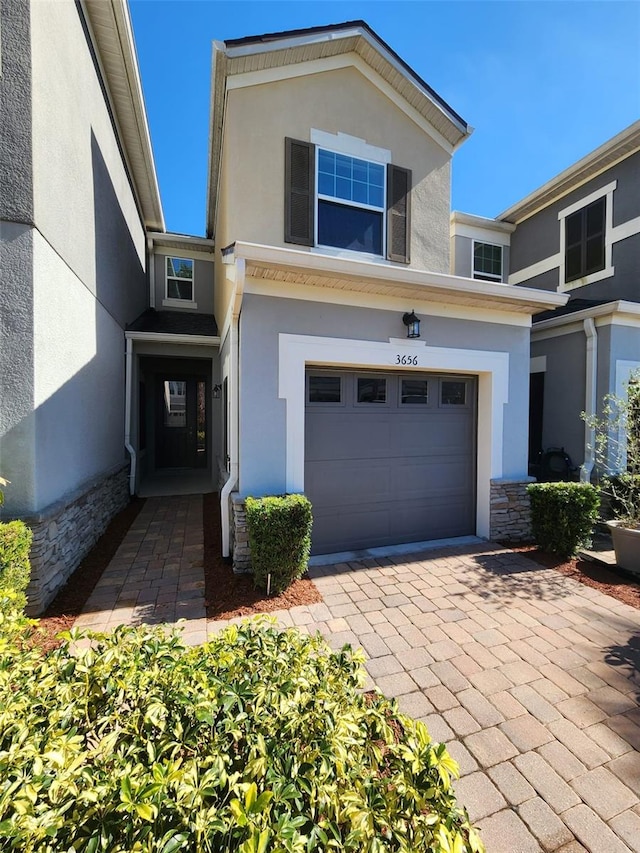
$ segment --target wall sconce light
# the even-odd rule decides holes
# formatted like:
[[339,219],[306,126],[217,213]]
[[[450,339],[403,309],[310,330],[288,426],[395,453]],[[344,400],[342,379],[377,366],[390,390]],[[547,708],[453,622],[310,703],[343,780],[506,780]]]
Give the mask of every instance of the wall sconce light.
[[222,385],[220,384],[214,384],[212,388],[212,393],[213,399],[220,399],[221,397],[221,393]]
[[403,322],[407,327],[407,338],[420,338],[420,321],[412,309],[412,313],[405,313],[403,316]]

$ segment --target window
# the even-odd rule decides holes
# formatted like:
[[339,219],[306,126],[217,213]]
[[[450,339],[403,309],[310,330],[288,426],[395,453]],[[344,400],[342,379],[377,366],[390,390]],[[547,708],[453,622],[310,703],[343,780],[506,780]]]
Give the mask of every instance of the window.
[[309,403],[337,404],[341,403],[341,377],[337,376],[323,376],[318,375],[309,377]]
[[502,246],[486,243],[473,241],[473,279],[502,282]]
[[318,245],[328,246],[377,255],[383,255],[383,231],[385,191],[385,166],[328,150],[318,149],[317,212]]
[[428,404],[428,380],[424,379],[401,379],[401,405],[424,405]]
[[357,399],[358,403],[370,403],[385,404],[387,399],[386,394],[386,379],[380,378],[369,377],[367,378],[358,378],[357,383]]
[[466,382],[462,381],[451,381],[443,380],[441,384],[441,405],[466,405]]
[[189,302],[194,302],[193,290],[194,278],[194,260],[174,257],[166,257],[166,299]]
[[566,217],[565,224],[565,282],[569,282],[601,270],[605,269],[605,220],[606,198],[603,197]]
[[186,426],[186,381],[166,380],[163,383],[164,411],[164,426],[174,428],[182,428]]
[[285,242],[367,254],[409,264],[411,171],[390,163],[390,152],[349,136],[312,130],[313,143],[286,138],[285,146]]

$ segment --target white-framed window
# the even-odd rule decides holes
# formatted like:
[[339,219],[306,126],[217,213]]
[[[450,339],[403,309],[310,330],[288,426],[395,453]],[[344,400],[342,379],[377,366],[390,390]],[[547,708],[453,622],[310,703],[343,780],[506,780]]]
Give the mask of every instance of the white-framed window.
[[500,245],[474,240],[473,245],[472,276],[474,279],[498,282],[502,282],[503,266],[503,247]]
[[196,307],[194,296],[194,260],[180,257],[166,256],[165,261],[165,298],[162,305],[181,307]]
[[560,265],[559,290],[563,292],[595,282],[614,275],[614,269],[612,265],[613,221],[613,195],[617,182],[613,181],[560,211],[558,217],[560,228]]
[[382,163],[367,160],[317,146],[316,151],[316,246],[359,252],[375,256],[383,256],[385,251],[386,166]]

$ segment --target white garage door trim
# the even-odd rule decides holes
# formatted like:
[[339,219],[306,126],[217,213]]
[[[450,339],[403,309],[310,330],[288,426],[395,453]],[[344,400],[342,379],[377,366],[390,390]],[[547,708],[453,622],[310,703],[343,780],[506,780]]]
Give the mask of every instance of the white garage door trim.
[[503,352],[432,347],[423,342],[398,339],[380,342],[285,334],[279,336],[279,398],[286,400],[286,488],[288,492],[304,492],[305,434],[305,370],[308,365],[317,365],[353,368],[371,367],[406,371],[410,369],[460,372],[478,376],[477,499],[476,534],[489,539],[490,532],[490,480],[502,478],[502,456],[504,404],[508,403],[509,353]]

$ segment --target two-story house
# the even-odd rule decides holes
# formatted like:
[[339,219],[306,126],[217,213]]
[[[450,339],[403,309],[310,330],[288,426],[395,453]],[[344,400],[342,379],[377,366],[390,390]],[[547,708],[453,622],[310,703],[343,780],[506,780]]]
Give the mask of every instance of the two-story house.
[[499,275],[474,279],[469,269],[450,274],[450,175],[452,155],[471,133],[465,121],[362,22],[265,35],[214,44],[207,237],[216,245],[214,313],[219,328],[224,488],[220,491],[225,555],[234,526],[242,523],[242,499],[248,495],[305,491],[314,507],[313,551],[320,554],[469,535],[501,537],[515,532],[527,471],[529,336],[532,314],[563,305],[567,297],[545,290],[509,287]]
[[580,413],[601,414],[605,394],[623,395],[631,373],[640,367],[640,124],[639,120],[497,217],[494,228],[511,228],[509,256],[505,266],[509,284],[565,294],[570,298],[566,306],[535,316],[531,336],[531,462],[543,448],[564,447],[581,471],[582,479],[589,480],[594,467],[593,438]]

